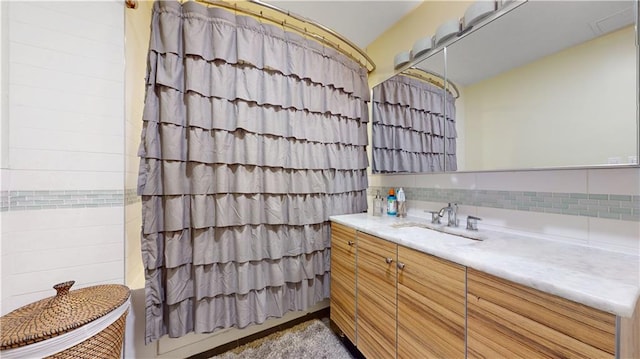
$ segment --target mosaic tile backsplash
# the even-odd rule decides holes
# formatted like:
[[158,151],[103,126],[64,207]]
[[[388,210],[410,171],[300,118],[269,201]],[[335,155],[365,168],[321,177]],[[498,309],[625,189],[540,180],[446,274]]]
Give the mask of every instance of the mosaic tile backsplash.
[[51,209],[78,208],[113,207],[132,204],[140,201],[140,197],[136,193],[136,189],[128,189],[126,190],[54,190],[49,191],[45,190],[41,191],[2,191],[0,194],[0,211],[9,211]]
[[[462,205],[559,214],[602,218],[640,222],[640,196],[604,194],[510,191],[423,188],[403,187],[408,200],[446,203],[450,202]],[[0,191],[0,211],[7,211],[72,208],[110,207],[128,205],[141,201],[134,188],[123,190],[71,190],[49,191]],[[373,197],[378,191],[385,196],[390,187],[368,187],[367,194]]]
[[[408,200],[412,200],[444,203],[448,202],[471,206],[499,208],[505,209],[593,217],[640,222],[640,196],[604,194],[568,193],[546,192],[509,191],[424,188],[402,187]],[[384,197],[388,193],[389,187],[369,187],[367,194],[374,197],[378,190]]]

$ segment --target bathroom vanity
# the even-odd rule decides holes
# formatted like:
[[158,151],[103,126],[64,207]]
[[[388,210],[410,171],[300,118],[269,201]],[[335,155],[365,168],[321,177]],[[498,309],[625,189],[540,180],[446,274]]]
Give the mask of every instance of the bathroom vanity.
[[448,358],[549,357],[630,358],[640,357],[640,257],[510,233],[482,230],[468,234],[462,229],[448,232],[430,229],[426,219],[416,218],[375,217],[366,214],[332,216],[331,299],[331,319],[354,345],[368,358],[411,358],[444,357]]

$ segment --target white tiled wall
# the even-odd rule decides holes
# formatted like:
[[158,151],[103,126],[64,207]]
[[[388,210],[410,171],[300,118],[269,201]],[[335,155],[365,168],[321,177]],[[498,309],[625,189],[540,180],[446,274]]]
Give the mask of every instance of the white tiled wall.
[[[640,255],[640,222],[620,221],[596,218],[589,218],[588,239],[590,245],[624,251],[630,251]],[[620,169],[616,170],[602,169],[595,169],[587,170],[587,191],[590,193],[604,193],[622,195],[632,195],[636,196],[640,195],[640,168],[634,169]]]
[[[8,115],[9,111],[8,107],[8,60],[9,56],[8,51],[4,51],[8,45],[8,2],[0,2],[0,48],[3,51],[0,51],[0,168],[6,168],[8,161],[8,138],[9,134],[8,127]],[[2,182],[3,178],[0,178],[0,185]]]
[[[416,175],[370,175],[371,186],[394,187],[405,186],[409,187],[480,190],[521,191],[626,195],[636,196],[640,195],[640,168],[603,168],[599,169],[573,169],[540,171],[486,172]],[[589,217],[502,209],[488,207],[460,206],[460,215],[472,214],[481,217],[480,227],[485,226],[503,230],[523,232],[529,235],[574,243],[640,255],[640,222]],[[415,209],[435,210],[442,207],[446,203],[438,203],[415,201],[408,197],[408,204]]]
[[[6,194],[9,188],[7,178],[9,172],[5,170],[8,160],[8,152],[7,148],[8,142],[8,87],[7,83],[8,75],[8,54],[5,50],[8,43],[8,21],[7,12],[8,4],[5,2],[0,2],[0,193]],[[2,259],[4,257],[4,253],[1,242],[2,241],[3,223],[2,212],[0,212],[0,279],[3,279],[4,267]],[[4,307],[4,300],[5,296],[3,293],[2,285],[0,283],[0,308]]]
[[[2,152],[7,161],[2,163],[2,190],[7,191],[122,190],[124,181],[124,3],[118,1],[50,2],[13,1],[2,4],[2,38],[3,66],[8,67],[8,76],[3,81],[2,91],[8,94],[2,115],[3,135]],[[55,294],[52,285],[69,280],[76,280],[75,288],[103,283],[124,283],[124,205],[98,206],[91,208],[35,209],[12,211],[11,206],[1,214],[2,295],[2,314],[41,298]]]
[[26,211],[10,211],[4,214],[6,219],[3,229],[3,264],[6,269],[3,273],[2,284],[9,296],[5,304],[4,312],[11,310],[37,299],[56,294],[51,288],[53,284],[72,279],[76,281],[74,288],[103,283],[123,283],[124,269],[122,258],[123,247],[122,238],[122,208],[99,208],[87,210],[77,209]]
[[477,181],[476,185],[478,189],[495,190],[518,191],[555,192],[570,192],[587,193],[587,172],[584,170],[552,170],[550,171],[533,171],[511,172],[496,172],[478,173],[476,177]]

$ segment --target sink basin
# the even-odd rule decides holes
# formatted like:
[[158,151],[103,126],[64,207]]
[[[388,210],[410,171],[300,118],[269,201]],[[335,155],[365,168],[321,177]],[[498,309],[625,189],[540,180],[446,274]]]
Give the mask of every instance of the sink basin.
[[428,228],[425,224],[414,222],[399,222],[401,223],[397,223],[391,224],[391,227],[395,228],[399,228],[416,227]]
[[422,228],[448,234],[466,238],[471,240],[478,241],[482,241],[485,239],[483,235],[477,231],[473,231],[467,230],[463,228],[457,227],[449,227],[445,225],[441,224],[435,224],[424,222],[399,222],[391,225],[391,227],[396,228]]

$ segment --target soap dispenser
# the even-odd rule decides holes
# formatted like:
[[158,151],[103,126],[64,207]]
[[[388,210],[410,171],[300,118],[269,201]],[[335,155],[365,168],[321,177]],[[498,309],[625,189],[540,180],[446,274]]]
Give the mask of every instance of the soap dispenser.
[[381,195],[379,189],[374,199],[373,200],[373,216],[382,216],[386,208],[385,207],[385,203],[384,199]]

